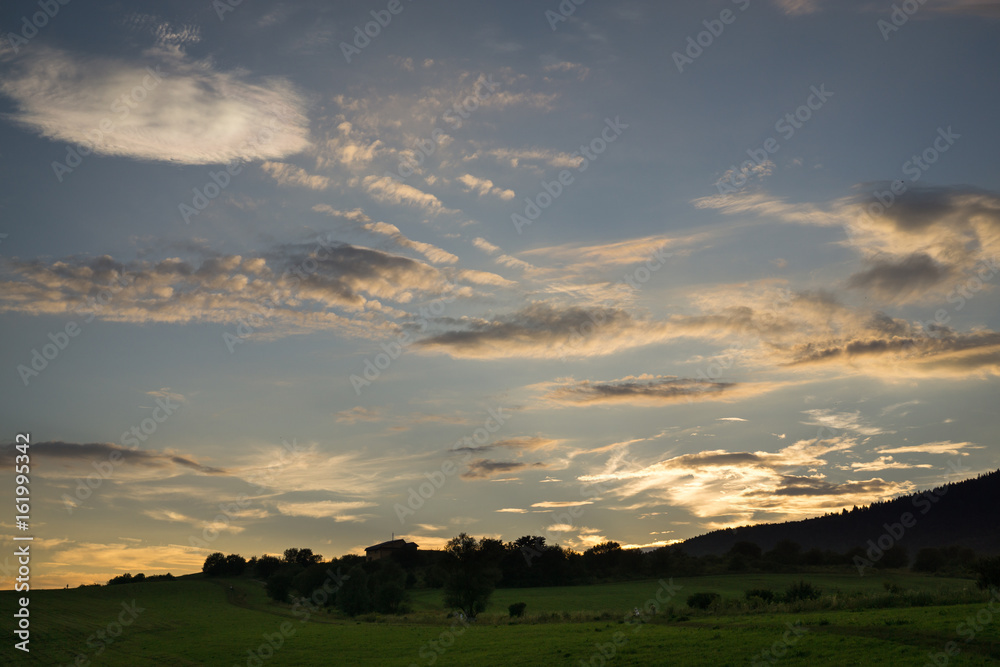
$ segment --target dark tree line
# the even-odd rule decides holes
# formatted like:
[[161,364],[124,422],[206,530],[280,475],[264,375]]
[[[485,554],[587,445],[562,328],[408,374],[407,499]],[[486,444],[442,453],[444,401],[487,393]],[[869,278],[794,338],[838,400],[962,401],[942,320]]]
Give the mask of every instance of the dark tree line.
[[1000,554],[1000,515],[994,510],[1000,498],[1000,469],[958,482],[946,484],[926,491],[829,514],[806,520],[722,529],[686,540],[683,545],[685,550],[694,555],[725,554],[738,542],[746,541],[758,544],[767,552],[783,541],[794,541],[803,546],[803,550],[839,551],[852,546],[866,546],[869,540],[877,540],[885,531],[885,525],[900,524],[908,513],[911,524],[897,541],[913,555],[926,548],[931,549],[954,545],[983,554]]
[[[510,542],[489,538],[476,539],[464,533],[450,540],[442,551],[405,551],[372,562],[360,555],[346,555],[327,562],[309,549],[287,549],[281,557],[266,555],[246,560],[236,554],[214,553],[207,558],[203,570],[208,577],[249,575],[265,582],[268,595],[278,602],[334,608],[350,616],[372,612],[391,614],[407,611],[407,591],[415,587],[441,589],[445,606],[473,619],[484,610],[495,587],[508,588],[584,584],[646,578],[750,572],[800,572],[854,569],[858,557],[871,556],[861,546],[843,552],[815,549],[804,550],[798,543],[784,539],[766,551],[751,541],[736,542],[725,554],[692,556],[679,544],[652,550],[626,549],[611,541],[596,545],[581,553],[555,545],[547,545],[544,537],[527,535]],[[963,547],[923,548],[912,558],[903,546],[895,545],[881,553],[871,565],[875,570],[910,568],[915,571],[979,576],[981,587],[1000,587],[1000,559],[977,559],[972,550]]]
[[172,581],[176,578],[172,574],[168,573],[161,575],[151,575],[147,576],[141,572],[133,576],[130,572],[124,574],[115,576],[108,581],[106,585],[114,585],[158,581]]

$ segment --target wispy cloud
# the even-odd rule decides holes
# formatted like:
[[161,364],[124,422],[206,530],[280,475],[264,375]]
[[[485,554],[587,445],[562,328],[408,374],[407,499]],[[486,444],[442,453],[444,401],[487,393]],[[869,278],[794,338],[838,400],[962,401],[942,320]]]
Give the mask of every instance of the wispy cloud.
[[585,500],[579,501],[544,501],[533,503],[530,507],[544,509],[553,509],[569,507],[573,507],[593,504],[593,501]]
[[544,463],[540,462],[529,463],[525,462],[497,461],[484,459],[469,462],[467,470],[462,473],[461,477],[466,480],[487,479],[498,475],[548,467]]
[[382,222],[369,222],[362,225],[364,229],[373,233],[386,236],[393,240],[398,246],[414,250],[422,254],[433,263],[440,264],[452,264],[458,262],[457,256],[438,247],[427,243],[414,241],[404,236],[397,226]]
[[[202,464],[190,457],[167,451],[136,449],[113,443],[72,443],[60,441],[47,441],[31,445],[39,456],[63,466],[91,469],[91,464],[95,461],[105,461],[112,459],[119,465],[156,470],[159,476],[171,473],[175,475],[194,472],[209,475],[224,475],[229,474],[227,470]],[[0,449],[0,457],[12,460],[16,452],[11,448]],[[78,470],[72,469],[65,474],[72,475],[80,474]],[[49,475],[59,475],[56,468],[51,468]]]
[[815,515],[854,504],[871,502],[873,498],[887,498],[913,489],[913,483],[887,481],[880,478],[866,480],[833,482],[820,473],[806,475],[796,474],[797,470],[818,468],[828,464],[825,456],[848,450],[856,445],[856,440],[841,437],[821,440],[801,440],[776,452],[735,452],[716,450],[676,456],[643,466],[615,464],[606,470],[579,477],[581,482],[601,482],[603,486],[615,485],[611,493],[623,498],[640,497],[686,508],[696,516],[707,520],[703,527],[714,528],[773,520],[785,520]]
[[333,217],[343,218],[358,223],[366,223],[371,222],[371,218],[365,214],[363,210],[359,208],[348,210],[339,210],[327,204],[319,204],[312,207],[313,211],[324,213]]
[[937,454],[943,454],[969,456],[969,452],[963,450],[972,449],[981,449],[984,447],[968,442],[964,442],[954,443],[950,441],[938,441],[917,445],[900,446],[878,449],[879,453],[886,454],[909,454],[914,453]]
[[9,118],[53,141],[90,147],[96,154],[188,164],[221,164],[236,160],[258,160],[277,159],[300,153],[310,146],[305,103],[288,79],[274,77],[251,80],[245,73],[218,71],[210,62],[191,59],[177,46],[150,47],[141,57],[130,61],[94,56],[38,46],[27,59],[15,61],[13,73],[0,82],[0,91],[17,105]]
[[932,464],[909,464],[893,460],[893,456],[880,456],[875,461],[867,462],[855,462],[850,464],[850,468],[856,471],[864,471],[871,472],[892,469],[932,468]]
[[[534,387],[545,391],[543,398],[555,404],[571,406],[585,406],[601,404],[618,404],[655,406],[687,401],[720,400],[733,400],[772,391],[782,385],[774,383],[737,383],[662,376],[632,376],[610,381],[593,381],[587,380],[543,383]],[[746,421],[738,418],[721,418],[732,421]]]
[[836,412],[832,409],[810,409],[802,412],[812,417],[803,424],[822,426],[838,430],[843,430],[866,435],[877,435],[883,433],[890,433],[894,431],[886,431],[879,427],[864,423],[860,415],[860,411],[848,412]]
[[469,446],[455,449],[456,452],[478,452],[504,448],[516,451],[534,451],[551,448],[561,443],[561,440],[536,436],[523,436],[521,437],[507,438],[483,445],[475,446]]
[[483,178],[479,178],[469,174],[464,174],[458,177],[458,181],[461,182],[467,191],[474,192],[480,196],[491,195],[495,196],[503,200],[508,200],[512,199],[516,196],[514,191],[510,189],[506,189],[495,186],[492,180]]
[[408,184],[398,182],[387,176],[380,177],[376,176],[366,176],[362,183],[366,190],[377,200],[384,203],[416,207],[426,212],[435,214],[448,211],[437,197]]
[[331,180],[326,176],[311,174],[299,167],[291,164],[271,161],[266,161],[260,166],[264,171],[274,178],[278,185],[302,187],[314,190],[324,190],[330,186]]
[[363,522],[370,516],[347,513],[355,510],[376,507],[377,503],[361,501],[317,501],[315,502],[282,502],[276,503],[277,510],[286,516],[298,516],[321,519],[332,519],[336,522]]
[[423,351],[445,353],[456,358],[498,359],[515,357],[528,358],[559,358],[565,356],[584,357],[609,355],[619,351],[663,341],[673,336],[669,328],[660,323],[635,319],[625,310],[608,308],[562,308],[543,303],[536,303],[511,314],[500,316],[493,320],[468,320],[459,328],[426,337],[416,342],[415,347]]

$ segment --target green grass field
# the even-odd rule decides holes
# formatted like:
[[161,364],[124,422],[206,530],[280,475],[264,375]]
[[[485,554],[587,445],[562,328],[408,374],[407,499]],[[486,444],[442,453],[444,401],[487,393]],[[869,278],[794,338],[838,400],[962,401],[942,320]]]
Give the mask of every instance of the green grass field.
[[[773,646],[783,656],[762,664],[803,665],[923,665],[953,641],[960,652],[941,665],[986,665],[1000,662],[1000,613],[989,612],[985,598],[970,581],[899,574],[874,577],[818,574],[814,575],[734,575],[673,579],[682,589],[655,617],[643,617],[646,622],[622,623],[627,612],[655,595],[660,586],[656,580],[574,587],[496,590],[487,613],[469,628],[447,618],[438,591],[417,591],[412,597],[411,612],[402,617],[365,616],[350,620],[321,611],[305,621],[302,610],[268,602],[260,585],[248,579],[212,580],[197,578],[93,588],[31,592],[31,655],[13,649],[14,637],[9,633],[0,658],[1,664],[62,664],[97,665],[509,665],[640,665],[761,665],[762,652]],[[758,613],[694,612],[684,604],[688,593],[717,592],[727,599],[741,598],[747,588],[768,588],[779,592],[801,577],[823,590],[825,596],[810,605],[836,607],[836,597],[866,596],[885,600],[884,580],[904,589],[967,601],[963,604],[847,610],[834,608],[772,610]],[[505,606],[520,601],[527,602],[526,618],[510,622]],[[15,607],[13,591],[0,592],[6,619]],[[967,622],[980,614],[979,631]]]

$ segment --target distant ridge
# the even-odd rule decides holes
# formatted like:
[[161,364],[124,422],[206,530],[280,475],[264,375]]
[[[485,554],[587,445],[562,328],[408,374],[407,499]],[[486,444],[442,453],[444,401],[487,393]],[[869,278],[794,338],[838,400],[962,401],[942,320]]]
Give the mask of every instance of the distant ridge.
[[992,472],[918,493],[835,514],[798,521],[762,524],[713,531],[687,540],[677,545],[687,553],[696,556],[725,554],[739,541],[755,542],[764,551],[772,550],[781,540],[791,540],[801,545],[803,551],[814,549],[842,553],[856,547],[867,547],[869,540],[877,541],[887,531],[885,524],[899,524],[905,513],[911,513],[914,522],[896,542],[906,548],[911,560],[921,548],[955,546],[968,547],[980,554],[989,555],[1000,554],[1000,469]]

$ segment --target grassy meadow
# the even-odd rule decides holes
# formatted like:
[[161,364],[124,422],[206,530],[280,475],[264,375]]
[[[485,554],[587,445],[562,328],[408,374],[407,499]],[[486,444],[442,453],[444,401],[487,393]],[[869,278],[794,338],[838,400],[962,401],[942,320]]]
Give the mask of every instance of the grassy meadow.
[[[781,575],[777,574],[729,575],[674,579],[676,593],[653,615],[627,616],[662,589],[658,580],[553,588],[497,589],[486,612],[471,626],[448,616],[437,590],[412,591],[409,613],[399,616],[366,615],[351,619],[329,612],[273,603],[266,598],[262,585],[248,578],[207,580],[199,575],[168,581],[31,592],[31,655],[14,650],[9,637],[0,661],[4,664],[77,665],[393,665],[707,665],[925,665],[934,654],[941,665],[988,665],[1000,662],[1000,614],[989,611],[987,597],[972,581],[898,573],[864,577],[834,574]],[[818,599],[753,608],[743,600],[746,589],[767,588],[779,593],[801,578],[823,591]],[[706,610],[688,609],[686,597],[695,592],[718,592],[722,601]],[[515,602],[527,602],[525,617],[510,620],[505,608]],[[15,592],[0,592],[4,609],[13,609]],[[942,662],[949,641],[960,651]]]

